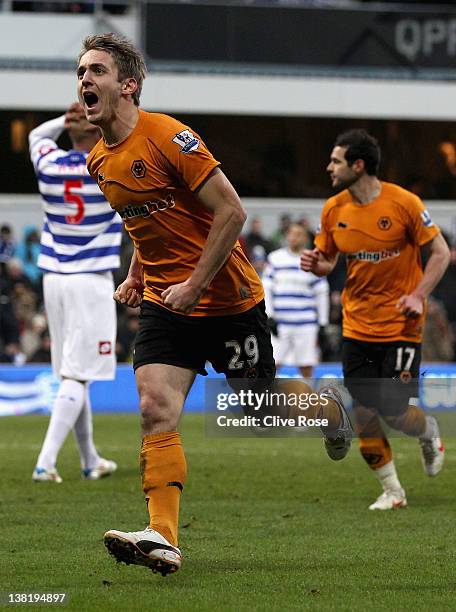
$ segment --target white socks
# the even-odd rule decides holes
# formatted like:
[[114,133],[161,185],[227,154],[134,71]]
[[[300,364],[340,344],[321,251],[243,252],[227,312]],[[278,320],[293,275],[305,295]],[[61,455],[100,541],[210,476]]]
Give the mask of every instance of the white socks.
[[93,441],[93,433],[92,414],[89,393],[89,386],[87,383],[85,391],[85,400],[83,408],[78,417],[74,425],[73,432],[79,448],[81,461],[81,468],[84,470],[95,468],[99,464],[100,458]]
[[374,470],[375,474],[379,481],[385,491],[390,490],[398,490],[402,489],[401,485],[399,481],[393,460],[392,460],[380,468]]
[[37,467],[49,470],[55,468],[57,456],[69,432],[73,427],[81,412],[84,407],[86,384],[70,379],[64,379],[61,383],[54,405],[45,439],[37,462]]

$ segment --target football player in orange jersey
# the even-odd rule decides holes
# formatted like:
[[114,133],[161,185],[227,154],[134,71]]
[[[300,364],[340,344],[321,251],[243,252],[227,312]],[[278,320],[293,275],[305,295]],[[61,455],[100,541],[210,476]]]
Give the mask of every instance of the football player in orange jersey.
[[[89,121],[100,127],[103,137],[93,149],[87,161],[88,168],[113,208],[119,212],[134,243],[135,250],[127,277],[114,293],[118,302],[133,306],[141,305],[140,326],[134,348],[134,366],[140,401],[142,428],[141,466],[142,482],[148,505],[150,525],[146,530],[135,532],[108,531],[104,537],[107,548],[119,561],[146,566],[165,575],[179,569],[182,558],[177,539],[180,494],[186,478],[186,461],[177,427],[184,402],[197,373],[205,374],[205,360],[210,361],[216,370],[224,373],[234,388],[267,389],[274,383],[275,368],[261,282],[237,241],[246,217],[238,195],[199,136],[188,127],[167,115],[145,112],[138,108],[145,67],[142,56],[129,41],[111,34],[88,37],[84,42],[77,69],[79,98]],[[352,430],[337,392],[329,390],[324,401],[317,401],[316,416],[328,419],[327,428],[323,430],[328,456],[337,460],[345,456],[350,446]],[[301,381],[300,391],[311,389]]]
[[[442,469],[444,450],[435,418],[427,415],[417,405],[422,332],[425,314],[426,299],[441,278],[449,262],[449,249],[439,230],[433,223],[421,200],[415,195],[393,184],[377,179],[380,151],[377,141],[363,130],[350,130],[337,137],[327,168],[333,187],[340,192],[327,201],[322,212],[321,227],[316,238],[314,249],[302,251],[301,268],[321,276],[329,274],[335,266],[339,253],[346,254],[347,276],[343,297],[343,370],[345,383],[353,398],[361,452],[383,487],[383,493],[369,508],[383,510],[407,506],[406,496],[397,475],[390,447],[378,415],[394,428],[419,439],[424,470],[430,476],[434,476]],[[421,264],[420,250],[424,245],[429,251],[429,257],[423,272]]]

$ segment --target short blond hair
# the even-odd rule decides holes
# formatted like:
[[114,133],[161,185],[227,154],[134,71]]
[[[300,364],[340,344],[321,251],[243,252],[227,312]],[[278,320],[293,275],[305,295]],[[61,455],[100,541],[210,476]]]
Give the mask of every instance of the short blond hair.
[[139,106],[140,97],[143,83],[147,71],[144,59],[141,53],[128,39],[113,33],[105,33],[86,37],[83,42],[81,51],[78,58],[78,64],[83,55],[90,50],[100,50],[109,53],[113,58],[118,70],[119,80],[123,80],[127,78],[134,78],[138,85],[138,89],[132,96],[135,105]]

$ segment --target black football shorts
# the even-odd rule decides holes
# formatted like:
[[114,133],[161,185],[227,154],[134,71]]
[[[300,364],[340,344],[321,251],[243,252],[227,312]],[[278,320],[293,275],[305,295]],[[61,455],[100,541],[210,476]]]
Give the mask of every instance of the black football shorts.
[[141,306],[139,328],[135,342],[133,364],[135,370],[146,364],[167,364],[194,370],[203,375],[208,375],[204,365],[209,361],[217,372],[224,373],[232,386],[236,387],[236,380],[251,380],[251,386],[255,387],[254,381],[269,386],[275,378],[275,365],[269,329],[263,301],[250,310],[239,314],[223,316],[189,316],[176,313],[149,301],[144,301]]
[[419,374],[421,358],[421,344],[404,341],[373,343],[344,338],[342,349],[342,359],[344,382],[354,401],[367,408],[375,408],[383,416],[397,416],[407,409],[411,398],[419,398]]

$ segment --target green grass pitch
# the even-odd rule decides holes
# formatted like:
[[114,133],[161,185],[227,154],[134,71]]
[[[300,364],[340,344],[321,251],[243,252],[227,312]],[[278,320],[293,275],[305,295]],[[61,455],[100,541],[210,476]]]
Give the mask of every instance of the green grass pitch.
[[381,491],[359,455],[356,442],[346,460],[335,464],[326,457],[321,440],[313,438],[237,439],[206,438],[201,415],[185,415],[181,424],[189,471],[181,506],[180,544],[185,558],[179,573],[163,578],[142,567],[119,565],[107,554],[101,539],[106,529],[139,530],[146,526],[147,516],[138,473],[139,424],[137,415],[96,415],[95,422],[96,441],[103,455],[119,462],[119,472],[100,482],[81,481],[75,442],[69,438],[61,454],[58,467],[64,483],[32,483],[31,475],[48,420],[42,416],[14,417],[0,419],[0,516],[1,520],[0,591],[67,592],[69,599],[65,609],[96,611],[241,611],[298,610],[351,611],[454,610],[456,600],[455,527],[456,514],[455,439],[447,440],[447,461],[444,471],[434,480],[423,475],[416,439],[393,439],[397,469],[408,494],[409,508],[390,512],[368,512],[367,507]]

